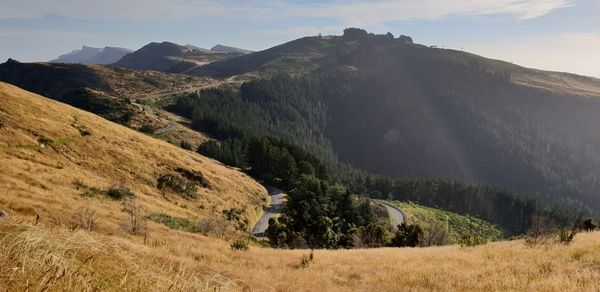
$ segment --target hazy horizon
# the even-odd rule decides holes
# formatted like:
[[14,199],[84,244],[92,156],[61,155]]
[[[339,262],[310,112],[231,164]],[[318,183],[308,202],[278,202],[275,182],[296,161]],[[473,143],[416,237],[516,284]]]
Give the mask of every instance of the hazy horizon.
[[0,57],[4,60],[12,58],[25,62],[50,60],[85,45],[93,47],[113,46],[135,50],[150,42],[168,41],[208,48],[220,44],[258,51],[301,37],[320,34],[340,35],[345,27],[360,27],[372,32],[411,35],[417,43],[467,51],[491,58],[498,59],[533,68],[600,77],[600,69],[594,61],[600,59],[600,20],[596,17],[600,11],[600,2],[588,0],[529,0],[447,1],[432,0],[418,1],[325,1],[321,0],[301,1],[267,1],[153,0],[149,1],[133,0],[124,3],[114,0],[99,2],[58,0],[51,3],[38,3],[32,0],[3,0],[0,15]]

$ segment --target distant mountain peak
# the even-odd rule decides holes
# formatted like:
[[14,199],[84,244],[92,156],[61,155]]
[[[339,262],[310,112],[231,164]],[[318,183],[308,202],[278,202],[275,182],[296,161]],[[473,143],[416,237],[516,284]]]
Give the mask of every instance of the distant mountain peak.
[[218,44],[216,45],[210,49],[210,51],[220,53],[232,53],[245,54],[252,53],[252,51],[234,47]]
[[204,52],[210,52],[210,50],[208,49],[203,48],[189,44],[187,44],[184,46],[190,49],[199,51]]
[[84,45],[78,50],[74,50],[69,53],[60,56],[56,59],[50,61],[50,62],[61,63],[70,63],[93,64],[110,64],[118,61],[125,55],[131,52],[131,50],[123,48],[106,46],[103,48],[97,48]]

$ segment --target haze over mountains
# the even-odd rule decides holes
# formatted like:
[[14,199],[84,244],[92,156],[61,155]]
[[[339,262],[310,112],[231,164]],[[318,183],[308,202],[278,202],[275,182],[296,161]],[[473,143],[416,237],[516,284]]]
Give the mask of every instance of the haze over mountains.
[[[174,43],[166,42],[161,43],[151,43],[134,52],[128,49],[113,47],[98,48],[90,47],[84,45],[82,48],[60,56],[49,62],[58,63],[99,64],[106,65],[117,63],[117,66],[130,68],[163,71],[168,72],[180,70],[196,64],[201,64],[233,56],[251,53],[253,51],[218,44],[210,49],[205,49],[189,44],[182,46]],[[124,57],[130,54],[135,54],[126,58],[123,62],[118,62]]]
[[61,55],[56,59],[49,61],[56,63],[69,63],[92,64],[101,64],[106,65],[114,63],[121,59],[125,55],[132,52],[131,50],[123,48],[114,47],[96,48],[84,46],[79,50],[75,50],[67,54]]

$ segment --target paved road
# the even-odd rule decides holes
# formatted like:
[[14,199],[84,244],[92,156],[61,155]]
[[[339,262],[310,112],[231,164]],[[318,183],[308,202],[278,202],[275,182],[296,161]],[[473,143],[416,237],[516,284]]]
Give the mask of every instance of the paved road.
[[258,237],[263,237],[265,232],[268,227],[268,223],[271,218],[278,214],[281,209],[284,205],[286,200],[285,199],[286,195],[280,190],[272,187],[267,187],[269,194],[271,198],[271,202],[269,206],[265,211],[261,218],[257,222],[253,228],[251,233]]
[[160,134],[165,133],[172,130],[176,128],[177,124],[176,122],[169,122],[169,124],[165,127],[161,129],[155,131],[154,134]]
[[391,220],[391,223],[394,229],[396,229],[398,225],[402,224],[404,221],[404,215],[400,209],[386,202],[381,201],[377,201],[377,204],[378,203],[386,208]]
[[226,83],[234,83],[236,78],[240,76],[237,75],[236,75],[229,77],[226,81]]

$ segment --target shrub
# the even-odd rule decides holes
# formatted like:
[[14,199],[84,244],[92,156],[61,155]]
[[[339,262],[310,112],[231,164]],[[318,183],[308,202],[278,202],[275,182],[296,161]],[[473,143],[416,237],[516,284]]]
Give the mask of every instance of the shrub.
[[411,225],[404,222],[398,226],[398,228],[394,234],[394,236],[391,241],[391,245],[397,247],[416,247],[419,243],[419,238],[424,234],[420,226],[416,224]]
[[223,210],[223,213],[227,221],[238,221],[241,219],[242,215],[245,211],[244,209],[232,208],[231,209]]
[[142,214],[142,208],[140,204],[135,200],[135,197],[127,197],[127,199],[123,202],[123,206],[122,211],[128,214],[128,221],[126,222],[126,226],[131,234],[139,234],[146,229],[145,218]]
[[207,217],[200,220],[197,225],[197,230],[203,234],[206,235],[211,234],[216,235],[222,237],[224,236],[227,229],[227,224],[224,222],[212,217]]
[[176,173],[168,173],[160,176],[157,181],[157,187],[161,190],[170,190],[173,192],[186,199],[196,199],[198,196],[196,192],[196,184],[192,182],[188,182],[187,179]]
[[162,213],[153,213],[145,217],[150,220],[158,223],[163,224],[172,229],[180,230],[190,232],[198,232],[198,228],[197,224],[195,224],[190,220],[185,218],[175,217]]
[[238,239],[236,240],[230,244],[230,245],[233,250],[237,250],[246,251],[249,249],[248,242],[247,240],[242,239]]
[[134,193],[129,189],[125,187],[121,186],[112,186],[107,190],[106,195],[112,199],[116,200],[120,200],[126,198],[130,198],[134,196]]
[[153,134],[156,130],[153,126],[148,124],[144,124],[137,130],[144,133]]
[[44,147],[50,145],[54,142],[53,140],[47,137],[43,136],[42,136],[38,138],[38,143],[40,147]]
[[88,208],[84,208],[78,212],[75,216],[77,221],[77,226],[84,229],[88,231],[93,231],[93,230],[97,225],[97,220],[95,211]]
[[81,136],[87,136],[91,135],[91,133],[87,128],[81,127],[79,127],[77,128],[80,133]]
[[301,257],[299,265],[298,264],[297,268],[308,268],[313,261],[314,259],[314,252],[311,248],[311,250],[309,255],[304,255]]
[[300,260],[299,268],[308,268],[311,262],[308,256],[304,255],[303,255]]
[[565,244],[570,244],[573,240],[577,232],[576,231],[574,228],[563,228],[565,229],[561,229],[558,234],[558,239],[560,243]]
[[180,147],[186,150],[190,150],[190,152],[193,148],[193,145],[190,143],[186,141],[182,140],[180,143]]
[[486,244],[488,240],[484,236],[478,235],[470,235],[463,237],[459,242],[462,248],[463,247],[470,247],[482,245]]
[[232,208],[227,210],[223,210],[223,212],[224,216],[227,221],[231,221],[236,223],[236,228],[243,231],[247,229],[249,225],[249,219],[244,216],[245,212],[245,208],[237,209],[239,208]]
[[0,120],[0,128],[3,128],[4,124],[3,120],[1,118]]
[[581,222],[577,224],[577,228],[581,230],[588,231],[592,231],[598,228],[598,227],[593,221],[591,218],[588,218],[581,221]]
[[386,224],[380,222],[376,222],[368,225],[362,230],[362,241],[366,246],[371,247],[381,247],[386,245],[389,241],[390,234],[387,228]]

